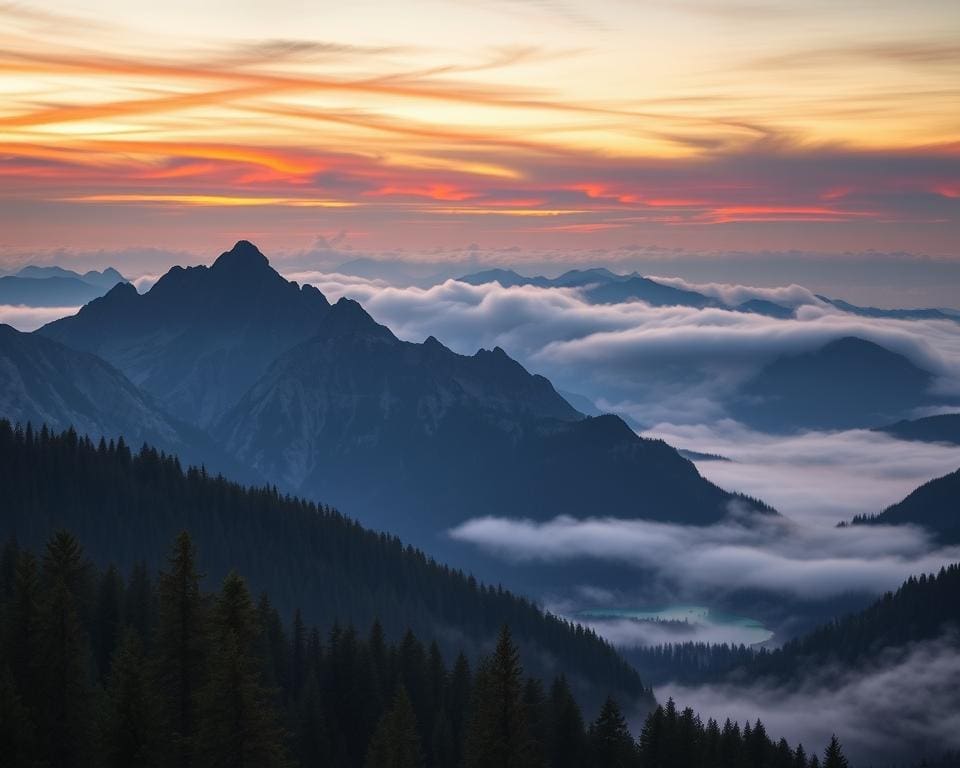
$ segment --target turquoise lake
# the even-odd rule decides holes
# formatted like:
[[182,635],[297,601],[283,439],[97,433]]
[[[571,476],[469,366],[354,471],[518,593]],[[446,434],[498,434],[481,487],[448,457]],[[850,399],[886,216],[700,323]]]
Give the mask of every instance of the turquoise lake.
[[705,606],[693,605],[670,605],[662,608],[599,608],[583,610],[577,613],[577,618],[590,622],[618,620],[651,621],[668,621],[685,622],[694,628],[711,629],[725,629],[730,641],[750,645],[764,642],[772,637],[773,633],[759,621],[746,617],[720,612]]

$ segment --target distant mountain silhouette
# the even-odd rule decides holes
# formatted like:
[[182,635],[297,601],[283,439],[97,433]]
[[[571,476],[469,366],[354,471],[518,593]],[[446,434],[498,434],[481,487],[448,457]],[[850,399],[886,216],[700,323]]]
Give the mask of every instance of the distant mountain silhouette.
[[538,287],[549,287],[553,284],[550,279],[542,276],[526,277],[512,270],[498,269],[490,269],[457,278],[459,282],[475,285],[481,285],[498,281],[504,287],[511,287],[527,285],[532,285]]
[[883,432],[900,439],[927,442],[933,442],[950,443],[960,445],[960,413],[951,413],[926,417],[914,420],[904,420],[882,427],[878,427],[875,431]]
[[735,306],[734,309],[743,312],[762,315],[779,319],[792,319],[795,315],[795,309],[778,304],[767,300],[759,299],[751,299]]
[[468,356],[457,355],[432,337],[421,345],[401,341],[354,302],[342,299],[329,313],[316,336],[284,354],[213,430],[230,451],[265,475],[302,494],[330,500],[369,524],[399,531],[417,542],[472,516],[491,514],[545,519],[561,514],[582,515],[595,513],[708,524],[724,516],[734,497],[701,478],[694,467],[663,442],[639,438],[618,416],[583,418],[543,377],[532,375],[498,348]]
[[125,282],[123,275],[111,266],[101,271],[91,270],[83,274],[57,266],[45,266],[29,265],[17,272],[16,276],[26,278],[46,279],[51,278],[64,278],[81,280],[91,285],[101,288],[104,292],[120,282]]
[[684,290],[665,285],[636,274],[618,275],[602,267],[584,270],[571,270],[556,278],[534,277],[525,277],[511,270],[493,269],[471,274],[458,278],[462,282],[477,285],[496,281],[505,287],[528,285],[545,288],[554,287],[577,288],[582,289],[583,296],[592,303],[607,304],[641,300],[655,306],[689,306],[699,308],[717,306],[723,306],[721,302],[693,291]]
[[54,341],[32,334],[22,333],[7,325],[0,325],[0,417],[24,425],[31,422],[37,430],[44,424],[56,430],[72,427],[82,434],[111,439],[122,437],[135,449],[146,441],[168,452],[180,454],[187,462],[204,463],[212,470],[234,473],[241,472],[239,463],[231,459],[206,435],[196,428],[168,416],[152,398],[142,392],[117,370],[94,355],[76,351]]
[[831,342],[812,352],[782,357],[767,366],[741,389],[738,399],[730,408],[735,418],[755,428],[771,431],[789,431],[801,429],[843,429],[874,426],[901,417],[915,408],[935,402],[928,391],[933,376],[903,356],[871,342],[855,337],[847,337]]
[[78,349],[95,353],[125,373],[136,384],[160,400],[169,412],[204,427],[216,421],[253,383],[279,354],[314,334],[330,305],[318,289],[289,282],[270,267],[266,258],[250,242],[240,241],[229,251],[221,255],[211,267],[173,267],[143,296],[128,284],[117,285],[107,295],[85,306],[77,315],[59,320],[40,329],[38,333]]
[[889,507],[878,515],[857,517],[851,522],[855,525],[864,524],[901,525],[910,524],[922,526],[935,534],[941,542],[951,544],[960,544],[960,469],[952,473],[932,480],[917,488],[901,501]]
[[0,276],[0,304],[20,305],[38,307],[66,307],[82,305],[104,294],[117,283],[124,282],[123,276],[111,267],[101,272],[91,271],[82,275],[73,271],[53,266],[26,266],[15,275]]
[[931,308],[884,309],[880,308],[858,306],[842,300],[830,298],[819,294],[817,298],[845,312],[867,317],[899,319],[935,319],[956,321],[960,320],[957,316],[939,309]]

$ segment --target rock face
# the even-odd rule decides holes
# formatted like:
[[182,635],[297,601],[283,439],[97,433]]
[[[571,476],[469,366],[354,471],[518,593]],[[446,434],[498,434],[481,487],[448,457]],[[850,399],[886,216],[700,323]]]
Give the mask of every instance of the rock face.
[[38,332],[77,349],[92,352],[111,363],[145,391],[155,396],[170,413],[206,428],[236,402],[279,354],[314,334],[330,306],[324,296],[312,286],[298,286],[279,275],[255,246],[242,240],[209,267],[173,268],[142,296],[128,283],[115,286],[108,294],[84,307],[77,315],[50,323]]
[[6,325],[0,325],[0,417],[25,426],[29,422],[38,430],[43,423],[56,431],[72,427],[80,434],[115,439],[122,436],[132,448],[137,449],[145,442],[170,453],[175,453],[186,462],[206,465],[215,471],[238,472],[241,468],[203,432],[166,414],[154,399],[140,390],[118,371],[94,355],[76,351],[58,343],[32,334],[21,333]]
[[284,354],[213,430],[215,435],[231,452],[266,476],[280,479],[285,487],[341,505],[369,524],[396,530],[398,520],[404,521],[405,535],[418,541],[469,517],[492,514],[546,519],[560,514],[579,515],[602,514],[708,524],[725,515],[732,497],[701,478],[693,466],[663,442],[641,439],[615,415],[586,419],[565,401],[546,379],[529,373],[499,349],[458,356],[431,337],[422,344],[405,343],[371,319],[356,302],[341,300],[331,311],[315,337]]
[[[127,377],[126,385],[163,411],[205,432],[211,444],[250,470],[238,478],[262,477],[286,490],[336,505],[352,516],[442,553],[445,530],[471,517],[490,514],[546,519],[557,515],[638,517],[696,524],[712,523],[726,515],[734,497],[701,478],[693,465],[664,443],[640,438],[616,415],[587,418],[568,403],[545,378],[530,373],[499,348],[469,356],[456,354],[432,337],[420,344],[402,341],[372,319],[358,303],[343,298],[333,308],[318,290],[285,281],[252,244],[241,241],[209,267],[173,268],[144,296],[123,283],[79,312],[37,331],[36,343],[56,341],[102,357]],[[572,284],[596,279],[596,274],[583,272],[560,278]]]

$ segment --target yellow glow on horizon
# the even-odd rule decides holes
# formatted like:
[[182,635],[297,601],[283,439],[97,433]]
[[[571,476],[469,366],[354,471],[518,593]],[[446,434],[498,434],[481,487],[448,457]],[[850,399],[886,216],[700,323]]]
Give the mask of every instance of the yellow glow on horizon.
[[342,208],[354,207],[360,204],[348,201],[322,200],[308,198],[260,197],[249,197],[222,195],[156,194],[104,194],[61,198],[65,202],[88,203],[137,203],[180,204],[194,206],[226,206],[230,207],[241,206],[277,206],[331,208]]

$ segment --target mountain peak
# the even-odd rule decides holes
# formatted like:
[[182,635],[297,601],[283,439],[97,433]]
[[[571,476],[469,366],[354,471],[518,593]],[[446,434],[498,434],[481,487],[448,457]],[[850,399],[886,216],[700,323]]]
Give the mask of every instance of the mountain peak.
[[251,271],[269,268],[269,261],[254,244],[246,240],[239,240],[231,250],[221,254],[211,267],[212,270],[225,271]]
[[340,336],[361,333],[370,333],[377,335],[392,336],[389,330],[377,323],[357,301],[342,296],[331,308],[322,321],[321,334],[325,336]]
[[111,301],[126,300],[132,297],[139,295],[137,289],[132,283],[126,282],[117,282],[103,297],[103,299]]

